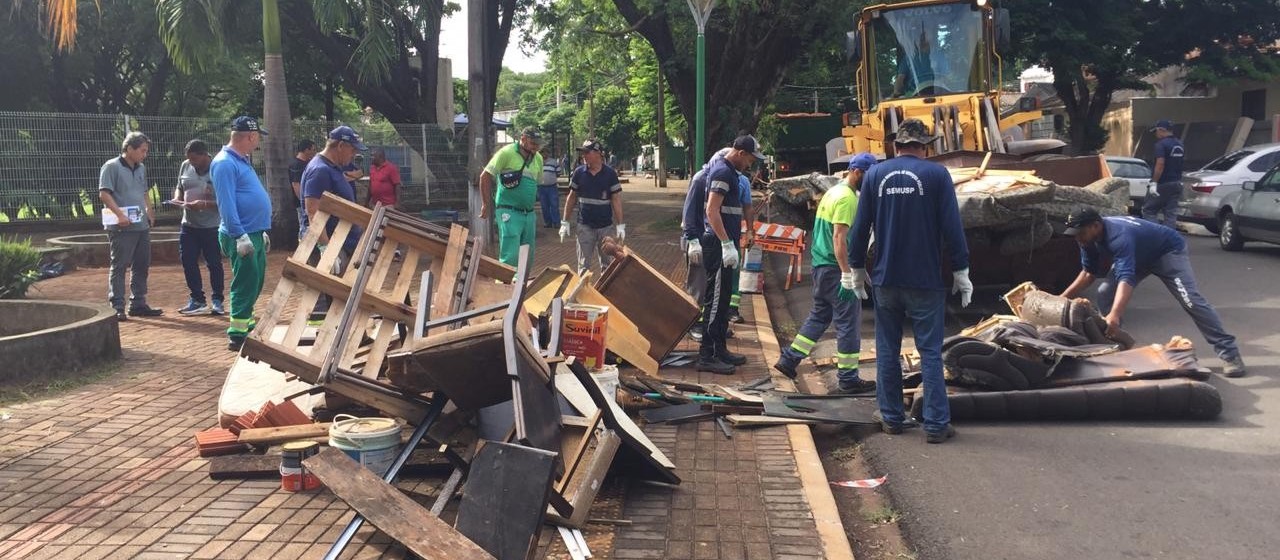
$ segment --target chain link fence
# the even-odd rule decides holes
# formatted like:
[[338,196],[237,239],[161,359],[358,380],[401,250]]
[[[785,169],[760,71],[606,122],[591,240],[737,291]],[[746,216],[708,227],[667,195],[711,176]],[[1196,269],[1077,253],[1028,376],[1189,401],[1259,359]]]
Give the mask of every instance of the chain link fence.
[[[213,150],[227,141],[229,123],[220,119],[81,114],[0,112],[0,135],[10,140],[0,144],[0,228],[17,225],[73,227],[90,227],[100,222],[101,205],[97,192],[99,172],[104,162],[120,154],[123,138],[130,131],[144,132],[153,141],[145,165],[158,220],[176,222],[181,210],[160,203],[172,197],[188,140],[202,138]],[[367,146],[385,150],[388,160],[399,166],[403,183],[401,205],[413,213],[429,208],[465,210],[467,193],[467,152],[463,134],[431,124],[396,124],[376,121],[369,123],[348,123],[362,135]],[[322,147],[327,133],[338,124],[321,121],[294,121],[291,132],[294,143],[309,138]],[[260,151],[251,158],[262,176],[265,158]],[[359,163],[367,174],[370,162],[367,153]]]

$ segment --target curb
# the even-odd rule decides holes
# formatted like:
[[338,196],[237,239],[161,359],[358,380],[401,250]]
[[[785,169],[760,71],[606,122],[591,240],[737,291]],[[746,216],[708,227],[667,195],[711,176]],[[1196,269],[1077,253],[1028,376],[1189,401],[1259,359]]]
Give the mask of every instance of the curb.
[[[806,425],[787,425],[788,436],[806,499],[809,504],[822,544],[824,558],[830,560],[855,560],[852,549],[812,435],[811,428]],[[773,383],[781,390],[797,391],[795,383],[772,369],[771,364],[780,357],[779,345],[772,327],[772,320],[763,293],[758,296],[750,298],[757,335]]]

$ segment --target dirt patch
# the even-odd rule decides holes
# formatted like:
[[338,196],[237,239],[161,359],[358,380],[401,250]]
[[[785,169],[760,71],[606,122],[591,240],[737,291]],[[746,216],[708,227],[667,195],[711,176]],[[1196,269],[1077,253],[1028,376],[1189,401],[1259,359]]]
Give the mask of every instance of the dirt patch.
[[[916,553],[902,535],[898,523],[903,514],[892,505],[883,489],[861,489],[834,487],[833,491],[841,518],[853,548],[855,557],[861,560],[899,560],[916,558]],[[823,466],[831,480],[858,480],[876,478],[884,474],[871,472],[862,455],[860,439],[864,434],[846,429],[820,427],[814,430],[815,441],[823,461]]]

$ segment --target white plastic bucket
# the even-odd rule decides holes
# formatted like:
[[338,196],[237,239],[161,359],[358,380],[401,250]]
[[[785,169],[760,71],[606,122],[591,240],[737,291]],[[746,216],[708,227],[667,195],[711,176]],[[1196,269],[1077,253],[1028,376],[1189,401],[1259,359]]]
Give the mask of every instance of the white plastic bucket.
[[399,453],[402,427],[396,420],[385,418],[362,418],[341,414],[336,416],[329,430],[329,442],[331,446],[340,449],[357,462],[380,476],[384,475]]
[[600,387],[603,393],[607,398],[616,399],[616,394],[619,383],[619,374],[617,366],[611,365],[607,365],[592,372],[592,376]]

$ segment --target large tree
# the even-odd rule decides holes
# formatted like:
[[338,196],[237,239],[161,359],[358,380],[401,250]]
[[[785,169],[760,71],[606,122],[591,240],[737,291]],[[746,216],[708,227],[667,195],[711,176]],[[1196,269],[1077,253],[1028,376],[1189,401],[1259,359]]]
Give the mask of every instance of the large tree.
[[1071,144],[1078,153],[1098,151],[1108,140],[1101,122],[1115,92],[1122,89],[1149,89],[1143,78],[1167,66],[1184,64],[1190,67],[1194,78],[1208,81],[1226,78],[1265,80],[1280,70],[1277,58],[1259,47],[1273,46],[1280,37],[1280,4],[1273,0],[1222,0],[1211,2],[1195,0],[1072,0],[1025,0],[1007,3],[1011,13],[1018,55],[1052,69],[1055,87],[1068,113]]
[[[850,25],[840,15],[848,12],[849,3],[829,0],[777,0],[769,1],[727,0],[714,9],[706,30],[707,60],[707,140],[706,153],[711,153],[742,131],[753,131],[757,126],[768,101],[776,91],[793,65],[814,42],[829,40],[833,27]],[[696,96],[694,47],[696,32],[687,2],[679,0],[612,0],[629,27],[642,35],[651,45],[689,126],[695,122]],[[693,138],[692,129],[686,136]]]

